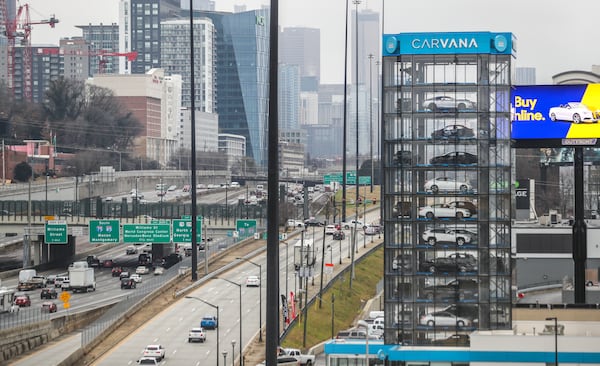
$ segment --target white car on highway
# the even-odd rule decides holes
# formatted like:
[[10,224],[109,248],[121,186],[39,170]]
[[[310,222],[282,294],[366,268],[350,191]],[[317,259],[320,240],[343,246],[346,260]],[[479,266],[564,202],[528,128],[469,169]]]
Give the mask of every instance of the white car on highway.
[[455,207],[451,207],[446,204],[434,204],[426,206],[420,208],[418,214],[421,217],[425,217],[429,219],[438,218],[449,218],[456,217],[457,219],[461,219],[470,217],[472,215],[468,209],[459,208]]
[[147,345],[143,352],[143,357],[152,357],[156,359],[158,361],[160,361],[165,358],[165,350],[162,345],[158,344],[155,344],[151,345]]
[[424,190],[430,192],[434,193],[443,192],[457,192],[466,193],[473,190],[472,185],[467,182],[463,182],[459,181],[446,177],[438,177],[427,181],[424,185]]
[[130,275],[130,279],[134,280],[136,283],[140,283],[142,282],[142,278],[141,275],[140,275],[136,273],[137,274],[132,274]]
[[560,105],[560,106],[550,108],[549,112],[549,116],[552,121],[570,121],[576,124],[583,122],[597,122],[597,120],[594,116],[592,112],[584,104],[577,102],[569,102],[569,103]]
[[148,267],[144,266],[138,266],[135,273],[139,275],[144,275],[149,273],[150,271],[150,269]]

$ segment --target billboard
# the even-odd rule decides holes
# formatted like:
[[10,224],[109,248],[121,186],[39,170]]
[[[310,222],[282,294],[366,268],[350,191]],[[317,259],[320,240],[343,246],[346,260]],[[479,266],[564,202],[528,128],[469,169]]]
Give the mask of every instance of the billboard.
[[574,146],[580,145],[595,146],[600,139],[600,84],[587,84],[583,85],[555,85],[515,86],[513,92],[511,100],[511,138],[513,142],[513,147],[551,147]]

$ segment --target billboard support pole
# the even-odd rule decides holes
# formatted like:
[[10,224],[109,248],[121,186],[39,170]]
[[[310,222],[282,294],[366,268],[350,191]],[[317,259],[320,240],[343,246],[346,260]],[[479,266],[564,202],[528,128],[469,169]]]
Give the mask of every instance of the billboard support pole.
[[576,304],[585,304],[585,267],[587,256],[586,224],[584,218],[584,170],[583,147],[579,146],[574,148],[574,171],[575,193],[574,200],[575,214],[573,228],[572,242],[574,266],[574,290],[575,288],[574,299]]

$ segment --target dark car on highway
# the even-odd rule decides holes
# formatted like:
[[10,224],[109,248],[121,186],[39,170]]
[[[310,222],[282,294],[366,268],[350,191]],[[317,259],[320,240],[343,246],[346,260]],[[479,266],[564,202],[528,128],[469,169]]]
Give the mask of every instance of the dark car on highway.
[[123,271],[124,270],[120,267],[117,266],[113,267],[111,271],[112,277],[116,277],[120,276],[120,275]]
[[55,288],[44,288],[41,290],[40,297],[42,299],[56,299],[58,295],[57,296],[57,292]]
[[464,152],[454,151],[456,152],[450,152],[443,155],[437,156],[430,159],[430,163],[434,165],[443,164],[453,165],[460,164],[476,164],[478,160],[476,155],[470,153]]
[[452,300],[456,301],[473,299],[477,299],[478,289],[478,284],[475,280],[469,279],[456,279],[444,284],[423,287],[420,291],[420,297],[430,300]]
[[433,273],[440,272],[454,272],[452,273],[461,272],[461,273],[468,272],[473,272],[477,270],[477,260],[472,254],[464,253],[454,253],[444,257],[439,257],[434,259],[421,262],[419,267],[420,271]]
[[122,279],[121,280],[121,289],[135,289],[136,287],[136,281],[131,278],[124,278]]
[[332,234],[333,240],[344,240],[345,238],[345,234],[342,230],[338,230]]
[[163,258],[162,261],[161,265],[166,269],[170,268],[171,267],[179,262],[183,259],[180,254],[175,253],[171,253]]
[[304,221],[305,226],[321,226],[323,225],[322,222],[318,221],[316,218],[312,217]]
[[463,125],[454,124],[446,126],[442,129],[436,130],[431,134],[432,139],[449,139],[447,140],[456,139],[465,139],[474,138],[474,131],[470,128]]

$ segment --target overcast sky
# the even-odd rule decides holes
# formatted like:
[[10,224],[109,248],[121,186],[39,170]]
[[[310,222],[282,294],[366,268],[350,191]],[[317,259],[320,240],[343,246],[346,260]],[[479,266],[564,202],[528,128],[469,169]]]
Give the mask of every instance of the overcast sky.
[[[537,67],[537,84],[550,84],[552,75],[565,71],[578,69],[590,71],[593,64],[600,64],[600,33],[593,19],[600,11],[600,0],[506,0],[493,2],[484,0],[363,0],[358,9],[369,8],[380,12],[383,6],[384,33],[456,31],[476,31],[513,32],[518,39],[517,66]],[[279,22],[283,27],[302,26],[321,29],[321,79],[323,83],[343,83],[344,19],[346,0],[280,0],[279,5]],[[32,34],[32,44],[57,44],[61,37],[81,36],[81,31],[73,26],[78,25],[118,22],[118,0],[29,0],[32,21],[49,18],[53,13],[60,20],[55,29],[42,25],[35,25]],[[269,0],[216,0],[217,10],[232,11],[234,4],[246,4],[249,9],[259,8],[261,4],[270,4]],[[349,0],[351,10],[355,8],[353,1]]]

